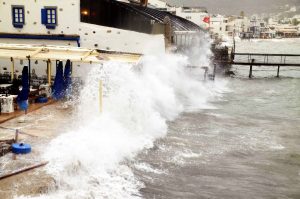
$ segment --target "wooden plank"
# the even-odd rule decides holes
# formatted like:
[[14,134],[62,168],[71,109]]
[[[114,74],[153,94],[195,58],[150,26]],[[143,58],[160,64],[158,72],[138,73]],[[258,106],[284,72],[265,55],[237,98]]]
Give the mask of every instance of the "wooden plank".
[[46,162],[38,163],[40,164],[31,165],[31,166],[20,169],[7,174],[5,174],[1,176],[0,175],[0,180],[16,175],[24,172],[32,170],[36,168],[38,168],[44,166],[48,164],[47,160]]

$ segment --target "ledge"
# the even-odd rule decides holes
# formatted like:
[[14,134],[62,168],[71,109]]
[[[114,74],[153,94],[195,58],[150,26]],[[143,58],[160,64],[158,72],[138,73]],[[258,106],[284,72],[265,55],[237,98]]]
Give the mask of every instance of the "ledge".
[[78,46],[79,48],[80,46],[80,36],[78,35],[74,35],[56,34],[29,34],[23,33],[25,34],[15,33],[0,33],[0,38],[13,39],[30,39],[47,40],[53,40],[70,41],[76,41]]

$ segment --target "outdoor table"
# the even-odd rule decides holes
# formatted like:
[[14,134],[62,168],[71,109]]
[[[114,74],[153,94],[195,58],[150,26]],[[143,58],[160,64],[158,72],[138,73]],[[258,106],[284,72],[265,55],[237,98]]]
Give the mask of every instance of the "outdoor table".
[[14,108],[13,103],[14,96],[10,95],[1,95],[0,98],[0,113],[10,113],[14,112]]
[[13,85],[11,84],[0,84],[0,88],[7,88]]
[[8,89],[13,85],[11,84],[0,84],[0,94],[8,94]]
[[39,88],[39,95],[45,95],[45,97],[50,97],[51,95],[51,86],[50,88],[49,84],[41,84]]

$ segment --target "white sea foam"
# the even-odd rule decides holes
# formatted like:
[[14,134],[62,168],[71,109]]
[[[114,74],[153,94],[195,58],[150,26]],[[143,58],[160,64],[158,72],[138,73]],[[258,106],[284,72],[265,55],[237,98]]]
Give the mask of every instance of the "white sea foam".
[[[138,66],[113,62],[109,62],[99,66],[93,66],[87,75],[86,82],[79,99],[78,113],[74,120],[76,124],[73,130],[63,134],[53,140],[44,155],[45,159],[51,161],[47,167],[47,173],[55,179],[57,188],[44,195],[36,197],[54,199],[70,198],[74,199],[91,198],[135,198],[140,197],[139,190],[143,186],[133,174],[130,168],[126,166],[126,159],[132,159],[142,149],[152,147],[155,139],[165,136],[167,131],[166,121],[172,120],[188,107],[201,108],[208,106],[207,100],[219,93],[221,87],[220,83],[215,90],[211,83],[204,83],[191,75],[191,71],[187,71],[188,60],[185,56],[166,54],[165,55],[145,56]],[[104,81],[104,92],[103,113],[99,111],[99,80]],[[201,52],[210,55],[207,45]],[[194,157],[194,153],[188,155]],[[151,172],[158,172],[152,169]]]
[[137,169],[144,172],[158,174],[165,174],[168,172],[163,170],[162,170],[155,168],[154,168],[150,165],[146,163],[135,163],[134,165],[136,169]]

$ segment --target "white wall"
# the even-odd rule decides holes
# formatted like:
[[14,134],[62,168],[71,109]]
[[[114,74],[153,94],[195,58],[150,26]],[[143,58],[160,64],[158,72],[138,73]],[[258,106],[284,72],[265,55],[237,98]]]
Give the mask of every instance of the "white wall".
[[[123,52],[142,53],[158,52],[161,53],[165,50],[164,35],[152,35],[119,29],[89,24],[80,22],[80,0],[0,0],[0,33],[49,34],[75,34],[80,35],[81,47],[93,48]],[[41,24],[41,9],[45,6],[57,6],[57,25],[56,29],[52,30],[46,28],[45,25]],[[66,45],[77,46],[76,42],[70,41],[31,40],[17,39],[0,39],[1,44],[2,43],[33,44],[44,45]],[[21,28],[14,28],[12,22],[12,11],[11,9],[12,5],[23,5],[25,9],[25,25]]]
[[148,0],[148,4],[149,4],[156,7],[157,8],[167,8],[167,6],[166,2],[165,2],[161,0]]
[[[87,47],[96,48],[106,50],[118,51],[122,52],[141,53],[143,54],[148,53],[164,53],[165,49],[164,36],[162,35],[153,35],[136,32],[113,28],[95,25],[84,23],[80,23],[80,27],[81,31],[80,30],[81,42],[82,46]],[[97,46],[94,45],[97,44]]]
[[213,33],[217,33],[220,36],[225,35],[225,32],[227,23],[224,22],[229,19],[222,17],[224,16],[219,15],[218,16],[214,16],[210,18],[210,29]]
[[[149,53],[165,53],[164,35],[153,35],[113,28],[95,25],[83,23],[78,23],[79,31],[77,32],[80,36],[81,47],[92,48],[114,51],[146,54]],[[42,40],[22,39],[6,39],[0,38],[0,43],[13,44],[27,44],[46,45],[69,46],[77,46],[77,42],[73,41]]]
[[70,46],[77,47],[77,42],[75,41],[68,41],[50,40],[42,40],[24,39],[12,39],[0,38],[0,43],[9,44],[26,44],[31,45],[29,44],[39,45],[43,45],[43,46],[47,45],[64,46]]
[[[42,34],[75,34],[78,30],[78,24],[80,21],[80,0],[0,0],[0,32],[13,33],[19,33]],[[57,6],[57,27],[53,30],[47,29],[45,25],[41,24],[41,9],[45,6]],[[25,15],[25,25],[21,28],[14,28],[12,22],[12,5],[24,5]]]

